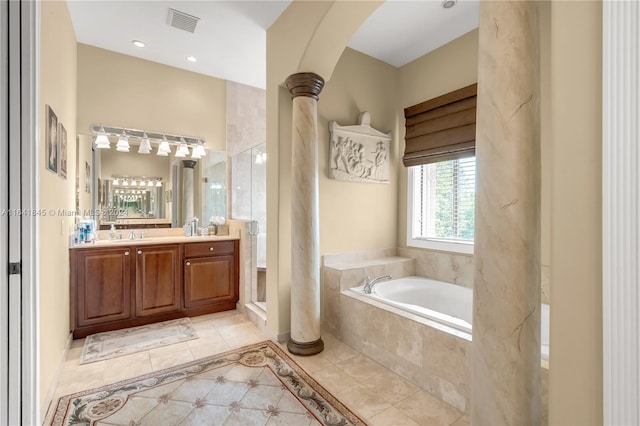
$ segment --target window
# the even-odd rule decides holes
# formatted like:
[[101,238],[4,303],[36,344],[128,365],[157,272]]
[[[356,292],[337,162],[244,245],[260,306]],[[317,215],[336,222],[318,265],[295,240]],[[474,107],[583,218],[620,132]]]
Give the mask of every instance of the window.
[[475,157],[464,158],[408,167],[408,214],[407,229],[408,235],[407,244],[411,246],[473,254],[475,201]]

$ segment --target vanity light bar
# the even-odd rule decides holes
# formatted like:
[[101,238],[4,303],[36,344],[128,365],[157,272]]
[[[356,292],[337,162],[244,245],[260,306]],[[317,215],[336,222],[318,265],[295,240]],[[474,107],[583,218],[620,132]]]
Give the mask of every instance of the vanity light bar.
[[113,186],[137,186],[141,187],[145,186],[150,187],[158,187],[162,186],[162,178],[158,177],[147,177],[116,175],[112,175],[113,181]]
[[200,137],[190,136],[143,130],[102,125],[100,124],[92,124],[89,129],[93,134],[101,136],[103,135],[110,136],[119,137],[124,134],[130,139],[132,138],[141,140],[146,138],[150,141],[161,143],[166,137],[168,143],[175,146],[179,146],[184,141],[189,147],[196,147],[200,144],[205,145],[206,143],[204,139]]

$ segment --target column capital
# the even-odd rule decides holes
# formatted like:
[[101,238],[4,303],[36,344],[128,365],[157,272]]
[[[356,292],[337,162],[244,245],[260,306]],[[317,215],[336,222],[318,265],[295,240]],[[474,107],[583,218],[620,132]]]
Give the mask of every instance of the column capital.
[[195,160],[182,160],[183,166],[185,168],[187,168],[194,169],[196,162]]
[[310,72],[291,74],[286,80],[285,83],[293,98],[300,96],[310,97],[317,100],[320,93],[325,83],[323,78],[317,74]]

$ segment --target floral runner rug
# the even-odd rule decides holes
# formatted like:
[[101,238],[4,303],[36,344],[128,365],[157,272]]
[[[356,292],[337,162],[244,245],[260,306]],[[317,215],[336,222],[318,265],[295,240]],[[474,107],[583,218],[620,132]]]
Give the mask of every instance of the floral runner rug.
[[102,387],[64,396],[59,399],[50,424],[55,426],[64,425],[224,425],[334,425],[338,426],[365,425],[363,421],[320,385],[301,368],[275,343],[267,341]]
[[147,325],[108,332],[98,333],[86,337],[80,364],[90,363],[143,351],[198,338],[197,334],[189,318],[181,318]]

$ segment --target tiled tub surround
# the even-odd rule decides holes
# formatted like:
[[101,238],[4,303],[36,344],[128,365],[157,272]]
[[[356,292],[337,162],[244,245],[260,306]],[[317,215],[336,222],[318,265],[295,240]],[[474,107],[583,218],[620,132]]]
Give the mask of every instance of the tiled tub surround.
[[[471,288],[473,287],[473,255],[461,254],[410,248],[397,248],[397,255],[403,257],[415,259],[415,275],[430,278],[449,283],[457,284]],[[541,265],[541,303],[550,304],[550,266],[546,265]],[[335,259],[339,255],[333,255]]]
[[[347,289],[362,286],[365,277],[389,274],[394,278],[416,275],[429,276],[429,272],[435,272],[435,279],[471,285],[473,258],[468,256],[408,249],[390,249],[372,253],[351,253],[344,255],[325,256],[323,271],[323,327],[349,345],[464,412],[469,411],[471,334],[467,333],[404,311]],[[542,385],[543,419],[546,423],[546,388],[547,370],[542,369]],[[413,259],[406,255],[417,255]]]

